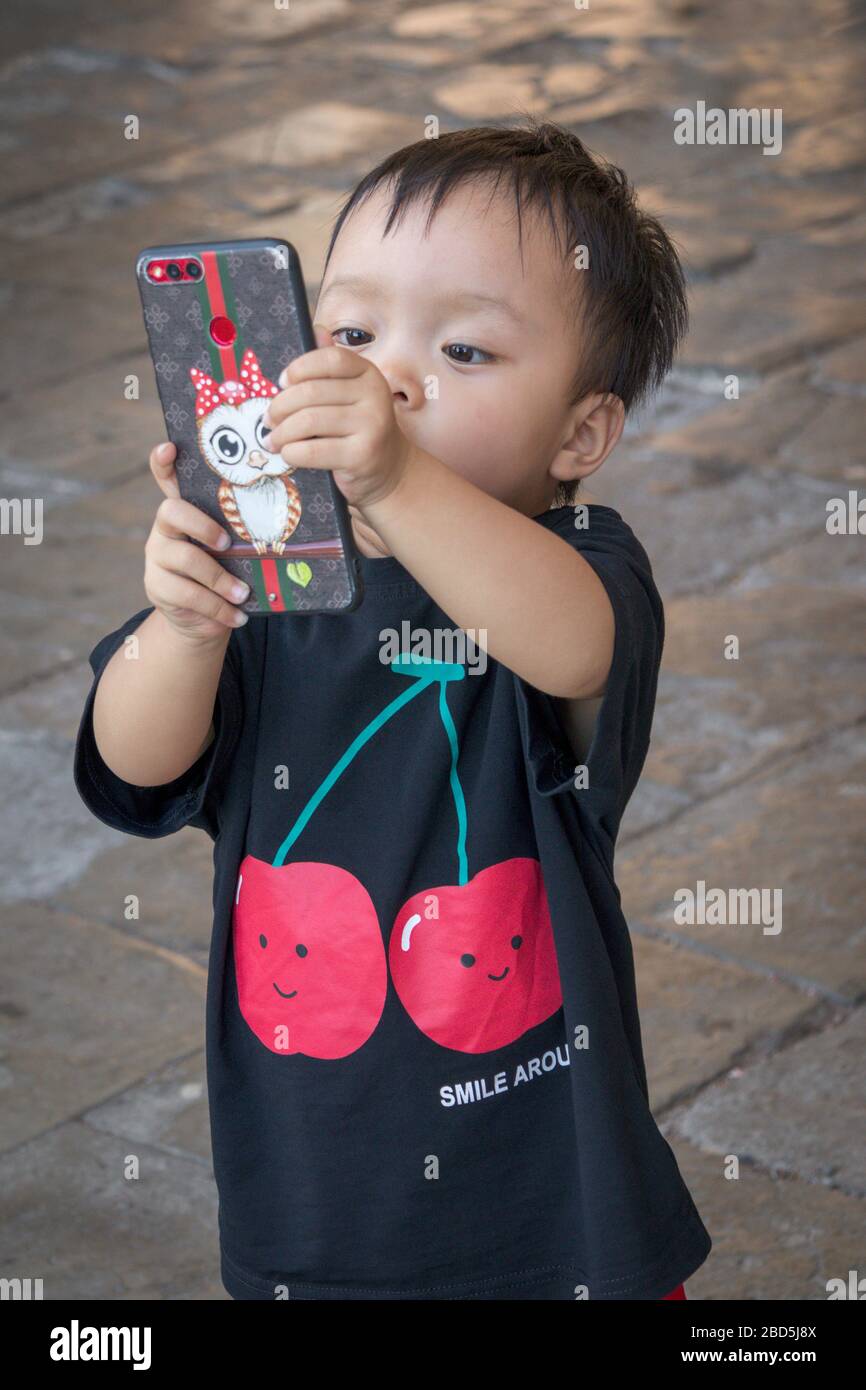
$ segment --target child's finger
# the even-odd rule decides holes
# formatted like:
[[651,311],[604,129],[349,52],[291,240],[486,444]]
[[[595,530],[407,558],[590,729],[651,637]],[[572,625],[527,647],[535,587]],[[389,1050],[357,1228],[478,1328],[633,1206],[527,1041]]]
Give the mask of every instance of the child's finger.
[[311,350],[292,360],[281,374],[280,380],[289,385],[316,378],[356,377],[368,369],[370,364],[357,353],[337,343]]
[[146,585],[147,593],[153,603],[161,607],[167,606],[186,610],[217,621],[229,628],[241,627],[247,620],[247,615],[233,604],[220,597],[217,590],[186,576],[169,570],[160,570],[151,577]]
[[184,498],[171,498],[159,504],[156,515],[152,534],[170,539],[194,538],[213,549],[225,549],[231,544],[231,536],[221,525],[201,509]]
[[271,430],[267,440],[268,448],[273,450],[278,427],[290,417],[306,409],[318,411],[322,407],[351,405],[356,403],[358,393],[352,381],[346,380],[322,379],[289,387],[269,400],[264,414],[265,426]]
[[294,463],[294,459],[287,456],[285,452],[287,447],[304,440],[318,440],[324,448],[328,442],[345,438],[353,434],[353,418],[342,406],[325,406],[317,405],[308,409],[303,409],[293,414],[267,436],[269,452],[280,454],[287,463]]
[[[186,579],[193,580],[228,600],[238,603],[250,597],[250,585],[238,579],[200,548],[183,539],[165,539],[158,552],[154,552],[154,559],[163,573],[172,573]],[[208,616],[217,616],[212,610],[201,610]]]
[[294,471],[301,469],[321,469],[331,471],[351,467],[352,453],[347,454],[346,445],[352,439],[348,436],[341,437],[330,433],[327,437],[316,437],[300,439],[286,443],[279,451],[282,458]]
[[181,496],[176,476],[175,465],[176,449],[175,445],[169,442],[163,442],[152,450],[149,457],[150,468],[159,487],[166,497],[177,498]]

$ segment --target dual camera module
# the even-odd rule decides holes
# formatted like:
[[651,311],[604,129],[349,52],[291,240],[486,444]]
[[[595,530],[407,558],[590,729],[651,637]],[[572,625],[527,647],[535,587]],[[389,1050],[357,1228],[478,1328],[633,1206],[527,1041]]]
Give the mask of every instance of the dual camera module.
[[[201,275],[201,268],[196,261],[190,261],[185,265],[184,270],[189,277],[195,279]],[[166,272],[169,278],[176,279],[180,279],[183,273],[180,266],[175,262],[169,262],[166,268]]]

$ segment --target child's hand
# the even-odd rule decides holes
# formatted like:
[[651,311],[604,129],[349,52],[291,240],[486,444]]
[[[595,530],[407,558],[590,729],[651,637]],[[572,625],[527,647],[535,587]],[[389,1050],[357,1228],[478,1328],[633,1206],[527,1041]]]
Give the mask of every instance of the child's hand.
[[[340,345],[330,344],[314,349],[293,360],[279,379],[287,386],[268,402],[264,424],[272,426],[266,446],[297,468],[333,469],[334,479],[347,502],[360,509],[389,495],[400,481],[413,447],[398,425],[389,384],[373,362]],[[317,335],[327,336],[325,330],[317,330]]]
[[159,609],[175,631],[185,639],[193,641],[211,641],[228,636],[229,630],[247,621],[247,616],[233,605],[249,596],[249,587],[229,574],[219,563],[187,538],[192,537],[215,549],[230,544],[231,537],[217,522],[200,509],[181,497],[174,465],[176,450],[172,443],[163,443],[152,450],[150,456],[151,471],[165,496],[158,509],[152,529],[145,546],[144,586],[150,602]]

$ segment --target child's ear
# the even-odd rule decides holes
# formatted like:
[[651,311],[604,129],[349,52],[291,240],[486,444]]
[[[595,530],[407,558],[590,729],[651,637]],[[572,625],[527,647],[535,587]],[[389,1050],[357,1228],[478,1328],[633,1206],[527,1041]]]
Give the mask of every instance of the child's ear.
[[624,430],[625,414],[622,400],[611,393],[599,393],[586,398],[575,411],[573,426],[567,439],[563,441],[562,450],[569,455],[569,477],[577,479],[588,476],[600,466],[616,446]]

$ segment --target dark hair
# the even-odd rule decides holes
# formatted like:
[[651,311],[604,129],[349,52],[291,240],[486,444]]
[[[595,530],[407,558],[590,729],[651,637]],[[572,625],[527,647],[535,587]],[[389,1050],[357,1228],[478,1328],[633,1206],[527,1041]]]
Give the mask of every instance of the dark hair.
[[[583,350],[571,384],[569,405],[594,392],[619,396],[627,412],[643,402],[663,382],[689,324],[684,275],[673,243],[659,222],[637,206],[636,195],[623,170],[593,154],[567,128],[524,114],[520,126],[479,126],[421,139],[394,152],[364,176],[343,205],[333,228],[325,259],[323,277],[342,226],[354,208],[382,184],[394,183],[391,205],[383,234],[387,234],[406,206],[427,197],[430,201],[426,230],[451,189],[462,182],[493,180],[492,198],[503,176],[514,193],[518,218],[518,236],[522,254],[521,205],[537,206],[546,214],[563,259],[563,272],[571,268],[568,254],[585,245],[589,264],[570,294],[576,328],[582,333]],[[555,506],[572,503],[578,485],[557,483]]]

